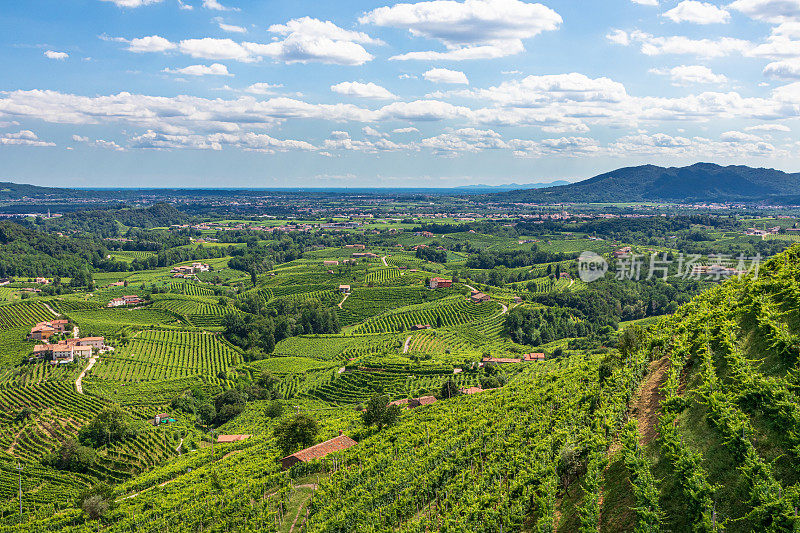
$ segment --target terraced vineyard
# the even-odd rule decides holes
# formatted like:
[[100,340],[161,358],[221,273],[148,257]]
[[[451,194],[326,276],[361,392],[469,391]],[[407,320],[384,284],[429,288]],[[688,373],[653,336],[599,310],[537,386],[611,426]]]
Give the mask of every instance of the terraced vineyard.
[[37,301],[32,302],[26,302],[14,303],[6,305],[0,305],[0,329],[8,329],[23,326],[32,326],[39,322],[51,320],[57,318],[46,306],[43,302]]
[[161,309],[185,317],[190,324],[202,328],[219,327],[222,323],[222,319],[225,315],[239,312],[233,305],[224,306],[218,305],[217,300],[211,297],[195,297],[171,294],[166,294],[154,295],[154,302],[148,309]]
[[218,336],[207,333],[184,331],[142,331],[126,345],[107,355],[92,370],[92,379],[116,382],[129,382],[162,381],[199,375],[215,376],[242,362],[242,356]]
[[355,288],[337,313],[341,324],[345,326],[360,322],[389,310],[409,305],[435,301],[450,295],[456,294],[456,289],[442,289],[434,291],[420,287],[375,287],[373,288]]
[[353,333],[374,333],[410,330],[417,324],[444,327],[470,322],[498,314],[500,310],[500,305],[493,302],[481,304],[473,304],[462,296],[450,296],[433,303],[407,307],[372,318],[355,327]]

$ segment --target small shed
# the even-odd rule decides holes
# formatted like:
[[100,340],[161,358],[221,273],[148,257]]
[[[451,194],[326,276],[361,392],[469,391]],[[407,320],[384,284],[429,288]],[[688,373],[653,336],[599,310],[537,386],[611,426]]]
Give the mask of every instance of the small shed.
[[314,460],[323,458],[331,453],[342,451],[356,445],[358,443],[347,436],[341,434],[334,438],[299,451],[283,458],[279,460],[283,469],[288,469],[301,462],[309,462]]

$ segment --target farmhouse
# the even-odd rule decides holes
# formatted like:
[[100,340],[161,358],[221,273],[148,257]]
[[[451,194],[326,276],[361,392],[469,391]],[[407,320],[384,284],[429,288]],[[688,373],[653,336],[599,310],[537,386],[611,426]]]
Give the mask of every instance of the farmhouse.
[[444,288],[449,288],[452,284],[452,280],[438,277],[430,278],[429,286],[431,289]]
[[628,246],[626,246],[612,252],[612,255],[614,259],[626,257],[632,252],[632,248]]
[[511,363],[520,363],[522,359],[514,358],[499,358],[485,357],[482,359],[482,363],[508,364]]
[[472,387],[459,389],[462,394],[469,395],[475,394],[487,391],[499,390],[496,388],[482,389],[480,386],[476,386]]
[[252,436],[248,434],[239,434],[237,435],[219,435],[217,439],[217,443],[230,443],[245,440]]
[[479,292],[476,291],[471,294],[470,299],[473,303],[480,303],[487,302],[491,300],[490,296],[487,295],[483,293]]
[[206,264],[202,263],[195,262],[190,265],[177,266],[171,269],[171,273],[176,274],[195,274],[199,272],[205,272],[210,270],[210,266]]
[[40,284],[46,285],[50,284],[50,280],[46,278],[37,277],[35,280],[35,283]]
[[415,408],[420,406],[429,405],[436,402],[436,398],[433,396],[424,396],[419,398],[403,399],[396,400],[389,403],[388,405],[396,405],[405,408],[410,409]]
[[334,438],[299,451],[283,458],[279,460],[283,469],[288,469],[301,462],[309,462],[314,460],[323,458],[331,453],[342,451],[356,445],[358,443],[347,436],[340,434],[340,435]]
[[424,324],[417,324],[411,327],[412,330],[421,330],[432,329],[432,326],[428,324],[422,325]]
[[365,249],[365,245],[363,244],[349,244],[345,246],[347,248],[364,250]]
[[529,354],[524,354],[522,360],[526,362],[533,362],[544,361],[545,359],[545,354],[543,353],[527,353]]
[[337,260],[327,260],[323,261],[323,263],[324,266],[337,266],[339,265],[339,261]]
[[137,305],[142,304],[147,302],[138,296],[134,295],[127,295],[120,298],[114,298],[108,303],[107,307],[116,307],[130,305]]
[[29,338],[35,340],[46,340],[55,334],[64,334],[68,320],[54,320],[56,321],[45,322],[41,322],[35,325],[31,330],[29,334]]
[[358,253],[353,253],[352,256],[356,258],[378,258],[379,256],[373,253],[369,252],[356,252]]

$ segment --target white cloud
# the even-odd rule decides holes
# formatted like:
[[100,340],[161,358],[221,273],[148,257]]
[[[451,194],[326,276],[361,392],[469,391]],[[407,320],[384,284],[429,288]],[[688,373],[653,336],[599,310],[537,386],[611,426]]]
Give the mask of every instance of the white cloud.
[[372,82],[365,83],[355,82],[341,82],[330,87],[331,90],[336,93],[354,97],[378,99],[396,99],[397,97],[387,89]]
[[413,133],[418,133],[419,131],[417,128],[413,127],[407,127],[403,128],[398,128],[391,131],[394,133],[400,134]]
[[650,69],[652,73],[669,76],[675,85],[706,84],[719,84],[726,83],[727,79],[724,75],[716,74],[706,66],[694,65],[682,65],[669,69]]
[[237,9],[224,6],[217,0],[203,0],[203,7],[210,10],[224,11],[239,10]]
[[800,58],[795,59],[789,59],[770,63],[764,68],[763,73],[766,76],[774,78],[789,79],[800,79]]
[[450,157],[466,152],[477,152],[492,149],[506,149],[510,147],[502,138],[500,134],[492,130],[483,130],[472,128],[462,128],[452,132],[444,133],[436,136],[423,139],[419,142],[421,147],[432,150],[438,155]]
[[730,4],[730,8],[737,10],[746,15],[754,19],[774,23],[781,23],[796,20],[800,17],[800,0],[736,0]]
[[459,84],[470,85],[467,77],[463,72],[441,68],[435,68],[424,72],[423,77],[428,81],[436,83]]
[[386,134],[382,133],[375,129],[370,126],[366,126],[362,128],[362,132],[365,136],[372,137],[376,137],[381,138],[386,137]]
[[177,49],[181,53],[195,58],[222,61],[229,60],[244,62],[256,62],[265,57],[288,63],[318,62],[345,65],[360,65],[374,58],[360,44],[382,44],[380,40],[373,39],[364,33],[342,29],[331,22],[304,17],[292,20],[283,25],[274,25],[269,28],[270,32],[284,36],[283,40],[277,39],[270,43],[238,42],[228,38],[196,38],[183,40],[176,44],[160,36],[156,35],[129,40],[101,36],[106,40],[129,42],[129,50],[136,52],[164,52]]
[[524,51],[522,40],[534,37],[545,31],[557,30],[562,21],[561,15],[541,4],[524,2],[517,0],[466,0],[462,2],[451,0],[431,0],[412,4],[401,3],[372,10],[359,19],[361,23],[409,30],[412,36],[437,40],[445,46],[446,52],[434,51],[412,52],[391,57],[395,60],[462,60],[504,57]]
[[219,63],[214,63],[210,65],[193,65],[178,69],[171,69],[167,68],[163,69],[163,72],[167,73],[197,76],[205,76],[209,75],[218,76],[233,76],[228,71],[227,67]]
[[162,2],[164,0],[102,0],[100,1],[110,2],[114,3],[117,7],[124,8],[135,8],[154,4]]
[[48,50],[43,53],[47,58],[57,60],[64,60],[68,58],[69,54],[64,52],[60,52],[51,50]]
[[40,140],[34,132],[29,130],[22,130],[16,133],[10,133],[0,134],[0,145],[15,145],[22,146],[45,147],[51,147],[56,146],[55,143]]
[[692,55],[705,58],[714,58],[728,56],[734,53],[745,55],[751,53],[754,47],[753,43],[740,39],[725,37],[718,39],[694,39],[683,36],[675,36],[659,37],[640,31],[627,32],[620,30],[615,30],[605,36],[608,40],[616,44],[625,46],[635,43],[641,43],[641,52],[650,56],[667,54],[684,55]]
[[658,6],[659,4],[658,0],[632,0],[633,3],[641,5],[650,6]]
[[265,134],[258,134],[250,132],[220,133],[215,133],[207,135],[194,135],[166,134],[149,130],[143,134],[133,137],[130,142],[136,148],[169,150],[183,148],[220,151],[225,147],[230,147],[248,151],[268,153],[284,152],[297,150],[304,151],[313,151],[318,149],[313,145],[305,141],[289,139],[285,140],[277,139]]
[[677,23],[686,22],[705,25],[705,24],[726,23],[730,20],[730,13],[727,11],[709,3],[692,0],[683,0],[674,8],[664,13],[663,16]]
[[218,20],[218,25],[221,30],[231,33],[247,33],[247,29],[241,26],[227,24]]
[[764,124],[761,124],[745,128],[746,131],[769,131],[788,132],[793,131],[789,127],[783,124],[773,124],[768,123]]
[[182,10],[186,10],[190,11],[194,9],[194,6],[185,3],[181,0],[177,0],[179,8]]
[[75,142],[82,143],[92,147],[114,150],[115,151],[125,151],[125,149],[113,141],[109,141],[100,139],[92,140],[85,136],[73,135],[71,139]]
[[259,82],[251,85],[244,91],[248,92],[248,93],[261,95],[274,94],[274,89],[284,87],[280,84],[271,84],[263,82]]
[[176,45],[165,38],[157,35],[153,35],[139,38],[135,38],[129,41],[129,51],[140,53],[149,52],[155,53],[168,51],[176,48]]

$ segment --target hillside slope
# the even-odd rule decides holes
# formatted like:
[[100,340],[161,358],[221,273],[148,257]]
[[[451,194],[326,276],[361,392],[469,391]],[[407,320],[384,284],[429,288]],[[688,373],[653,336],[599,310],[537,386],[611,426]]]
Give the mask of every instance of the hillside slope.
[[698,163],[687,167],[671,167],[667,168],[651,165],[623,168],[576,183],[564,186],[499,193],[491,196],[494,201],[527,202],[627,202],[650,201],[692,202],[759,201],[775,198],[785,200],[797,195],[800,188],[800,174],[791,174],[776,170],[743,166],[722,166],[706,163]]

